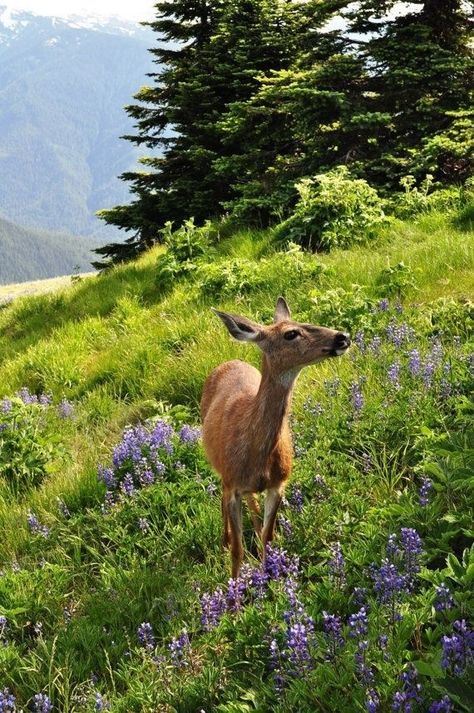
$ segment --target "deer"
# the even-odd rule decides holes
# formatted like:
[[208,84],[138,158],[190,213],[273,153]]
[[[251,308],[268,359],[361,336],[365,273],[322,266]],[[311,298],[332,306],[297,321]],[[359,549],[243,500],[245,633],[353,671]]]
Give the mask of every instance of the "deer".
[[[254,529],[262,547],[262,559],[264,564],[268,545],[274,538],[275,521],[293,465],[293,446],[289,423],[292,395],[296,380],[302,368],[345,353],[351,344],[350,336],[346,333],[325,327],[293,321],[288,305],[283,297],[278,297],[272,325],[265,326],[243,316],[212,309],[235,340],[255,344],[263,352],[261,372],[249,363],[236,359],[222,363],[211,372],[205,381],[201,401],[202,441],[207,458],[222,480],[223,545],[230,548],[232,577],[237,579],[243,560],[242,529],[242,498],[246,499]],[[258,494],[266,491],[262,525]]]

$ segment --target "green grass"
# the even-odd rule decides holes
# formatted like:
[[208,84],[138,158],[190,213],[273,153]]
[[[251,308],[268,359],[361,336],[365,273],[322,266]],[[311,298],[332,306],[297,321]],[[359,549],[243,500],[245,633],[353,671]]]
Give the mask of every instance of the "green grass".
[[[429,701],[449,692],[459,711],[466,710],[465,693],[456,677],[448,680],[439,667],[441,637],[450,633],[454,619],[467,618],[472,607],[472,565],[460,562],[472,539],[472,484],[468,476],[472,454],[467,396],[473,383],[469,371],[473,253],[472,235],[433,212],[413,221],[394,221],[369,245],[312,256],[276,254],[271,232],[239,232],[219,242],[211,264],[241,272],[242,284],[231,289],[209,282],[207,270],[198,266],[192,278],[177,279],[169,290],[156,282],[156,265],[164,251],[157,247],[135,262],[54,293],[19,299],[0,310],[0,382],[5,397],[26,386],[35,393],[52,393],[53,405],[46,408],[16,405],[22,418],[32,418],[33,428],[19,427],[11,453],[24,453],[21,462],[0,461],[25,478],[35,464],[25,460],[46,457],[47,467],[40,484],[13,494],[0,469],[0,529],[2,533],[0,609],[9,622],[0,651],[0,691],[7,685],[25,709],[36,692],[48,693],[58,711],[93,711],[98,690],[111,702],[113,711],[348,711],[364,711],[367,693],[354,666],[356,642],[348,636],[347,617],[357,611],[353,590],[356,585],[369,588],[370,620],[368,660],[383,711],[388,711],[402,671],[410,661],[418,661],[425,699],[419,710],[428,710]],[[218,588],[227,589],[229,557],[220,547],[221,530],[218,477],[207,466],[200,446],[179,446],[162,480],[110,508],[103,508],[105,486],[97,480],[97,465],[108,463],[126,425],[165,417],[179,429],[183,422],[197,423],[200,394],[205,377],[218,362],[237,357],[259,365],[258,350],[232,342],[209,308],[214,306],[269,322],[278,293],[286,296],[296,318],[350,329],[358,343],[346,357],[305,369],[296,387],[292,424],[297,455],[288,506],[283,510],[277,543],[301,561],[297,597],[316,628],[311,647],[315,667],[293,678],[287,658],[283,660],[284,692],[276,694],[270,664],[268,636],[285,645],[284,613],[289,607],[284,578],[271,583],[262,600],[250,588],[238,613],[227,613],[215,629],[203,631],[199,597]],[[411,591],[396,606],[403,620],[390,624],[386,607],[375,600],[368,566],[381,562],[389,533],[415,527],[425,543],[421,573]],[[342,616],[347,643],[334,662],[326,661],[322,611]],[[429,387],[409,372],[410,351],[419,350],[424,367],[433,354],[433,339],[443,346]],[[183,669],[173,666],[168,645],[186,627],[192,644]],[[455,598],[455,608],[441,615],[432,608],[435,586],[446,580]],[[328,561],[334,543],[340,542],[347,567],[344,584],[330,577]],[[157,643],[153,653],[139,646],[136,630],[143,621],[152,622]],[[410,324],[414,332],[399,350],[386,336],[390,324]],[[429,474],[435,486],[427,508],[417,502],[421,476]],[[29,510],[51,529],[47,538],[29,533],[25,519]],[[256,567],[257,545],[245,516],[245,559]],[[74,419],[61,420],[56,406],[64,396],[74,403]],[[408,268],[388,286],[383,271],[402,262]],[[364,402],[360,415],[353,411],[353,391],[359,383]],[[389,631],[388,660],[381,654],[376,637]],[[67,519],[58,511],[57,497],[66,502],[71,514]],[[399,385],[393,384],[387,374],[399,363]],[[388,312],[376,306],[384,295],[391,299]],[[303,508],[294,505],[296,486],[302,494]],[[383,338],[379,353],[371,344],[377,334]],[[148,518],[149,530],[139,530],[139,518]]]

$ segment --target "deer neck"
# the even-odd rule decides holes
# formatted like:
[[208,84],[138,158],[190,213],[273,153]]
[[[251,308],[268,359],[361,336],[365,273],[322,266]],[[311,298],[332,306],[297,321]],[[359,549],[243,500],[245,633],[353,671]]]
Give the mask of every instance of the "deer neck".
[[266,459],[276,446],[282,431],[287,425],[291,404],[292,393],[299,369],[277,374],[270,367],[265,354],[263,358],[261,383],[257,394],[251,416],[252,420],[251,427],[258,439],[258,451],[262,458]]

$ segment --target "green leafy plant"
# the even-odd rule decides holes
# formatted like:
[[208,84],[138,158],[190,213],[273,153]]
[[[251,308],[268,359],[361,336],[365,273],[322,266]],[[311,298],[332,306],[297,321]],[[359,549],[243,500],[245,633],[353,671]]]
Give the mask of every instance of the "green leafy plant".
[[340,166],[327,173],[318,175],[313,178],[304,178],[295,185],[300,196],[292,216],[278,226],[275,231],[278,239],[291,241],[311,250],[329,250],[335,247],[347,248],[354,244],[372,239],[376,231],[386,220],[383,208],[384,203],[375,190],[365,180],[352,178],[346,166]]

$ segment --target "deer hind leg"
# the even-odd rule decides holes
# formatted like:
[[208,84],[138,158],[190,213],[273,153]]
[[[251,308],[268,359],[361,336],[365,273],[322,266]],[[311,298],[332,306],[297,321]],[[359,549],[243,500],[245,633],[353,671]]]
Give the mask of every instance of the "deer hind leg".
[[228,501],[228,512],[230,531],[230,540],[232,564],[232,578],[238,577],[243,557],[242,534],[242,500],[241,495],[238,491],[234,491]]
[[261,537],[262,526],[260,518],[260,505],[257,496],[253,493],[248,493],[245,497],[250,513],[254,529],[258,537]]
[[228,510],[229,506],[229,501],[231,494],[229,491],[224,490],[222,496],[221,505],[221,509],[223,521],[223,533],[222,542],[224,547],[228,547],[230,545],[231,539],[229,520],[229,514]]
[[283,488],[281,486],[278,488],[271,488],[267,490],[264,509],[264,520],[262,532],[263,556],[263,560],[265,563],[266,550],[267,544],[273,540],[276,516],[282,499]]

